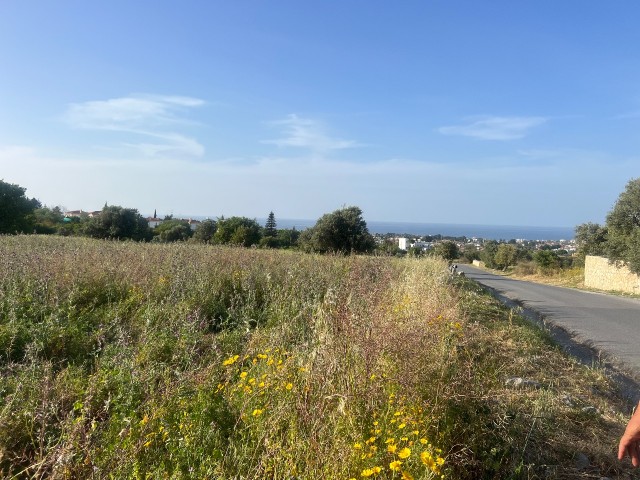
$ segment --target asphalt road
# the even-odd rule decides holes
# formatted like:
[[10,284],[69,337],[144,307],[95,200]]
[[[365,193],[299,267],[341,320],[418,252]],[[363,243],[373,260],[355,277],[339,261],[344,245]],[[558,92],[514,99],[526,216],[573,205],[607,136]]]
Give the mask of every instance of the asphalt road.
[[640,375],[640,300],[595,293],[516,280],[492,274],[468,265],[458,265],[458,270],[464,272],[466,276],[488,287],[501,296],[516,302],[525,308],[534,311],[543,317],[547,323],[558,326],[570,333],[577,342],[585,343],[602,352],[612,359],[631,369],[636,375]]

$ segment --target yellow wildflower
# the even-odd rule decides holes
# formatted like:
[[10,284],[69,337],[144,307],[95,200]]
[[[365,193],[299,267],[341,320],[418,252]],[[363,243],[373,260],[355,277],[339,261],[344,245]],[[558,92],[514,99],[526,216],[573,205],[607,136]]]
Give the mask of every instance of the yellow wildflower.
[[401,469],[402,462],[401,462],[397,460],[396,461],[392,461],[389,465],[389,468],[393,471],[400,471]]
[[444,459],[439,458],[436,462],[428,451],[423,451],[420,456],[422,463],[430,469],[434,473],[438,474],[440,470],[440,466],[444,463]]
[[291,390],[293,388],[293,384],[291,383],[287,383],[285,387],[287,391],[288,390]]
[[395,453],[397,449],[397,446],[395,444],[391,444],[387,446],[387,451],[390,453]]
[[402,424],[398,425],[398,429],[404,429],[406,427],[406,423],[400,423]]
[[414,478],[409,472],[405,471],[403,471],[402,474],[402,480],[414,480]]
[[249,372],[244,371],[242,372],[241,372],[239,376],[243,379],[247,377],[248,373]]
[[398,452],[398,457],[402,459],[406,459],[407,458],[411,455],[411,451],[410,449],[405,447],[406,448],[404,448]]
[[239,359],[239,355],[236,355],[232,356],[223,361],[223,366],[228,366],[233,364]]
[[362,444],[360,443],[355,443],[353,447],[355,450],[359,450],[362,449]]
[[262,409],[254,409],[252,413],[253,416],[258,416],[262,414],[264,410]]
[[372,469],[365,469],[361,472],[361,476],[364,477],[370,477],[375,474],[374,473]]

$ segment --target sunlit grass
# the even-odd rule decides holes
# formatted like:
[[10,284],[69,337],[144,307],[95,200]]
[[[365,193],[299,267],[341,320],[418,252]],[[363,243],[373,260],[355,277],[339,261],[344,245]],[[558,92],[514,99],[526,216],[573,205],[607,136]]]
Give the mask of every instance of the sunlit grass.
[[[432,259],[320,256],[289,252],[190,245],[156,245],[28,236],[0,238],[0,476],[8,478],[125,478],[296,479],[564,478],[581,475],[572,459],[578,452],[589,456],[593,471],[605,475],[620,471],[612,447],[622,425],[624,404],[615,395],[615,388],[599,369],[586,369],[562,354],[546,336],[494,302],[471,283],[449,277],[445,263]],[[516,389],[505,385],[505,379],[518,375],[541,383],[538,389]],[[598,415],[583,413],[584,406],[596,406]]]

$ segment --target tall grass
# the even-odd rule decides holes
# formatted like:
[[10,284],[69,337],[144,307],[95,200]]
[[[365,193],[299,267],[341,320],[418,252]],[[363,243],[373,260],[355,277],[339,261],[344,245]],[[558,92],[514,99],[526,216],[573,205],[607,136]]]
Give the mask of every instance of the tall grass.
[[[548,343],[548,339],[464,282],[452,284],[444,263],[434,260],[315,256],[292,252],[238,249],[191,245],[157,245],[25,236],[0,238],[0,474],[5,478],[239,478],[247,479],[390,478],[528,478],[570,475],[578,472],[572,460],[578,444],[600,473],[618,471],[611,454],[587,441],[596,433],[605,444],[616,436],[622,404],[610,394],[613,387],[597,370],[581,368]],[[504,379],[514,375],[533,377],[545,387],[537,390],[515,390],[505,387]],[[574,395],[577,405],[595,404],[603,414],[590,416],[561,402],[565,395]],[[565,445],[572,432],[579,437]]]

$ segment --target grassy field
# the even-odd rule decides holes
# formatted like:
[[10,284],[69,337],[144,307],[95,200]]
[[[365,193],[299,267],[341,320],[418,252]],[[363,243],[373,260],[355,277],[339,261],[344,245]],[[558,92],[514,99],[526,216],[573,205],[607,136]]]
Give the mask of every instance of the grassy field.
[[315,256],[294,252],[184,245],[155,245],[40,236],[0,237],[0,477],[5,478],[273,479],[590,478],[629,478],[630,470],[615,459],[615,451],[629,408],[597,365],[587,368],[564,355],[546,336],[464,279],[448,277],[445,263],[431,259]]

